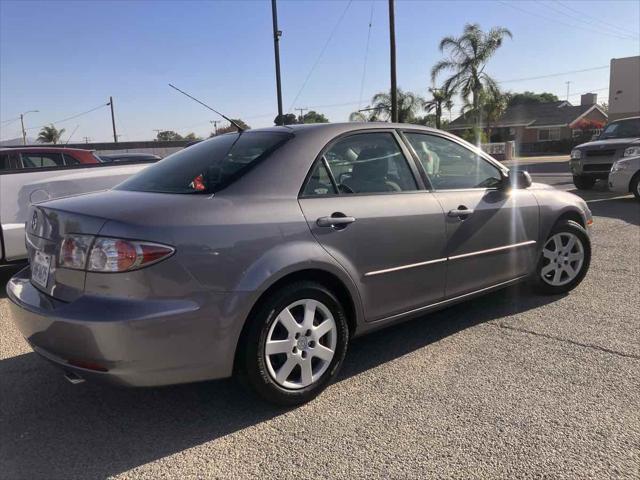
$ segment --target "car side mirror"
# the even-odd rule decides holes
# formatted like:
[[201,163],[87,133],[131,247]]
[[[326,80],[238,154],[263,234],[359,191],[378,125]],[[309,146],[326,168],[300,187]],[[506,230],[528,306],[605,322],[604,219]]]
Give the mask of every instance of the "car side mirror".
[[508,188],[524,189],[529,188],[532,184],[532,180],[530,175],[527,171],[523,171],[519,170],[518,171],[510,170],[507,176],[503,180],[505,185],[504,186]]

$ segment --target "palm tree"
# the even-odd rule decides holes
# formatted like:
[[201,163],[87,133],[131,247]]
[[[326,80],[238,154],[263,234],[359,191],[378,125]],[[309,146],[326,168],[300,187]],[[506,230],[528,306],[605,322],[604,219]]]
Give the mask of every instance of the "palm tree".
[[44,126],[39,133],[37,141],[41,143],[51,143],[56,144],[61,140],[62,135],[65,131],[65,129],[58,130],[52,123],[50,126]]
[[[433,82],[440,73],[449,70],[455,72],[443,84],[443,89],[448,90],[458,91],[468,103],[469,96],[473,97],[471,103],[475,115],[480,114],[479,105],[481,92],[486,91],[495,93],[499,92],[497,82],[484,71],[489,60],[501,45],[505,37],[512,38],[512,33],[504,27],[495,27],[487,32],[482,31],[478,24],[467,24],[464,28],[462,36],[457,37],[447,36],[441,40],[439,47],[442,52],[448,51],[450,57],[440,61],[432,68],[431,77]],[[476,116],[477,123],[480,117]]]
[[485,117],[487,125],[487,137],[490,142],[494,124],[502,117],[508,106],[508,96],[499,92],[483,92],[479,93],[478,106],[477,112],[472,103],[466,102],[460,112],[464,115],[469,115],[475,118]]
[[[371,101],[372,105],[369,110],[371,113],[363,116],[363,112],[353,112],[350,116],[350,121],[387,121],[390,119],[391,107],[391,93],[381,92],[374,95]],[[422,110],[424,101],[420,96],[412,92],[404,91],[398,88],[397,92],[398,110],[398,123],[412,123],[415,119],[416,113]]]
[[452,102],[453,92],[442,88],[438,89],[430,86],[429,91],[431,93],[432,99],[425,102],[424,105],[424,110],[429,113],[435,110],[435,120],[437,129],[441,129],[441,119],[443,111],[443,108],[449,111],[453,108],[453,100]]

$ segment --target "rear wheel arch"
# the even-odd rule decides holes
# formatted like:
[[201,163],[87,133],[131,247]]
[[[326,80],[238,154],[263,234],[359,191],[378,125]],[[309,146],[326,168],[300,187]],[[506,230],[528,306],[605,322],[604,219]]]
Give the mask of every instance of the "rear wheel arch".
[[354,296],[343,280],[333,273],[319,268],[310,268],[295,271],[287,274],[274,282],[257,298],[245,319],[243,327],[237,342],[234,363],[234,372],[237,371],[239,357],[243,349],[244,342],[246,341],[249,321],[259,310],[267,298],[275,292],[283,288],[288,285],[302,281],[316,282],[326,288],[334,294],[340,302],[347,316],[347,323],[349,331],[349,337],[353,336],[356,330],[358,323],[359,307]]

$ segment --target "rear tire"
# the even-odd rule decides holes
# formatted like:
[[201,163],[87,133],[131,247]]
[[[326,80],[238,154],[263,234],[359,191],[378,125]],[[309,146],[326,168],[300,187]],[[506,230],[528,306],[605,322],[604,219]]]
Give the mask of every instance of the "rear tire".
[[640,200],[640,172],[639,172],[635,174],[630,183],[630,190],[634,195],[637,200]]
[[576,188],[580,190],[587,190],[592,189],[595,184],[596,180],[592,177],[586,176],[573,176],[573,182]]
[[589,237],[585,229],[575,221],[569,220],[561,220],[553,227],[542,249],[532,282],[534,288],[538,293],[552,295],[562,294],[570,291],[580,284],[589,269],[591,256],[591,245]]
[[314,282],[303,281],[290,284],[270,295],[258,309],[255,315],[250,319],[240,358],[241,373],[245,381],[260,397],[269,402],[284,406],[294,406],[308,402],[321,393],[336,377],[345,357],[349,333],[344,309],[334,294],[324,286]]

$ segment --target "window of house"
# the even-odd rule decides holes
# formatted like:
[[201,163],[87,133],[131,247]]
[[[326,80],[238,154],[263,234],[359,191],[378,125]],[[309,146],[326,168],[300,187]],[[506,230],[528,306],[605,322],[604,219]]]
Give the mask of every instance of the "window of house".
[[457,143],[439,136],[407,132],[405,135],[419,159],[432,185],[436,190],[476,188],[490,188],[498,186],[502,181],[502,176],[500,170],[477,153]]
[[[338,141],[326,152],[324,156],[341,194],[382,193],[408,191],[414,191],[418,189],[417,184],[405,157],[392,134],[386,133],[369,133],[352,135]],[[323,162],[318,162],[303,192],[304,195],[322,195],[334,193],[328,172],[323,172]]]
[[542,128],[538,130],[538,141],[551,141],[560,140],[561,134],[560,128]]

